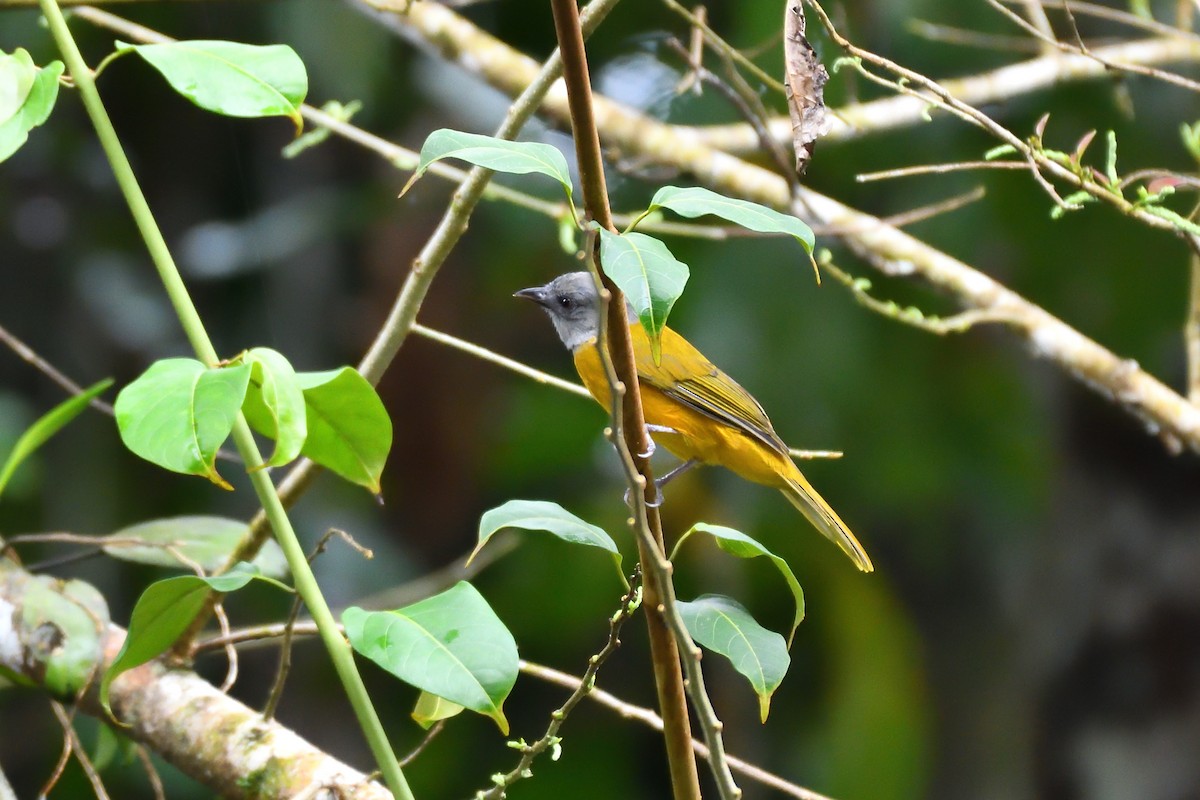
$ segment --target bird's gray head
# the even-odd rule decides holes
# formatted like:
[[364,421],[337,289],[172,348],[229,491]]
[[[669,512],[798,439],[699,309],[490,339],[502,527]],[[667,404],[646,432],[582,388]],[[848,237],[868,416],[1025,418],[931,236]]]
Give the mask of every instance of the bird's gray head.
[[596,338],[598,334],[601,309],[600,302],[591,274],[587,272],[573,272],[561,275],[544,286],[526,289],[516,292],[514,296],[531,300],[539,304],[547,313],[564,345],[573,352],[581,346]]

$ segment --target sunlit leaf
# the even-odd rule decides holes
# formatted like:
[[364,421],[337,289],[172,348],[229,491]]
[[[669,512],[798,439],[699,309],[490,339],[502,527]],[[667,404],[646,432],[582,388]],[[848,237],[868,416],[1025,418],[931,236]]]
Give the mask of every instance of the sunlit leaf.
[[0,495],[19,465],[50,438],[85,409],[90,401],[105,391],[112,383],[112,379],[106,379],[95,384],[79,394],[65,400],[40,418],[22,434],[0,468]]
[[275,449],[263,466],[283,466],[298,457],[307,437],[306,411],[304,395],[292,365],[283,355],[273,349],[260,347],[247,351],[243,360],[253,368],[243,408],[254,427],[275,442]]
[[658,362],[661,354],[661,333],[673,305],[682,293],[689,276],[688,266],[675,259],[663,242],[647,235],[636,232],[618,234],[600,228],[600,259],[604,271],[622,291],[649,336],[653,358]]
[[18,48],[11,54],[0,53],[0,162],[4,161],[25,143],[31,130],[45,122],[54,107],[58,95],[59,79],[65,69],[61,61],[53,61],[43,68],[36,67],[28,53],[24,49]]
[[759,625],[745,608],[731,598],[717,595],[704,595],[693,601],[676,603],[690,635],[697,643],[729,659],[736,671],[748,680],[759,699],[761,721],[765,721],[768,715],[771,696],[781,683],[791,662],[782,636]]
[[123,442],[135,454],[171,471],[204,476],[222,488],[232,488],[215,470],[216,453],[230,433],[246,393],[251,370],[247,364],[223,368],[209,368],[192,359],[177,358],[158,361],[119,393],[113,408]]
[[501,706],[515,683],[518,670],[518,653],[513,637],[480,594],[469,583],[461,582],[443,593],[395,611],[368,611],[355,607],[348,608],[342,615],[346,635],[354,649],[406,683],[493,719],[505,735],[509,727]]
[[173,89],[199,107],[227,116],[238,117],[286,116],[292,119],[298,133],[304,125],[299,111],[308,90],[307,74],[303,63],[295,52],[286,45],[263,46],[216,40],[195,40],[166,43],[134,45],[116,42],[118,52],[134,51],[161,73]]
[[313,373],[297,373],[296,377],[305,401],[307,435],[301,454],[324,466],[349,481],[364,486],[377,495],[380,490],[379,482],[392,442],[392,424],[385,408],[371,384],[351,367],[344,367],[335,370]]
[[[171,568],[191,568],[196,565],[206,572],[213,572],[221,568],[250,527],[245,521],[221,517],[196,515],[171,517],[143,522],[123,528],[97,540],[108,555],[122,560]],[[253,562],[265,575],[278,578],[287,575],[287,563],[279,546],[274,540],[268,539]]]

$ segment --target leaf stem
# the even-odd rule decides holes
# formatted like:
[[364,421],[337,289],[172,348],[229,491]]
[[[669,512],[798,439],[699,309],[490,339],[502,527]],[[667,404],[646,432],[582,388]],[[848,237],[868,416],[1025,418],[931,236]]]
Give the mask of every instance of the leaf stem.
[[[218,357],[142,192],[95,86],[92,74],[72,37],[56,0],[40,0],[40,5],[57,45],[62,53],[117,180],[175,311],[198,358],[210,365],[218,364]],[[411,800],[412,795],[361,679],[348,644],[342,636],[317,583],[273,484],[265,471],[249,472],[249,477],[288,562],[296,588],[311,613],[371,749],[393,795],[400,800]],[[232,436],[245,463],[258,464],[263,460],[244,417],[240,413]]]

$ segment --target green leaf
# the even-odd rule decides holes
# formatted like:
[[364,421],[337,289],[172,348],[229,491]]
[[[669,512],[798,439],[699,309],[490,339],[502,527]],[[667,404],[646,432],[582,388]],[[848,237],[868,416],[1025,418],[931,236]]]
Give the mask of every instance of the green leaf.
[[392,425],[386,410],[371,384],[351,367],[316,373],[297,373],[297,382],[302,390],[306,407],[307,437],[300,453],[349,481],[364,486],[377,495],[380,490],[380,479],[392,442]]
[[503,713],[502,704],[515,683],[518,670],[518,652],[512,636],[480,594],[469,583],[459,582],[456,586],[438,595],[394,611],[368,611],[355,607],[347,608],[342,616],[347,638],[356,651],[407,683],[493,719],[504,734],[508,734],[508,723]]
[[[214,572],[221,568],[238,543],[247,533],[249,526],[243,521],[221,517],[196,515],[162,518],[128,526],[98,540],[107,555],[126,561],[170,568],[199,566],[204,572]],[[268,539],[253,562],[265,575],[279,578],[288,574],[286,561],[279,546],[274,540]],[[133,544],[134,540],[145,544]]]
[[693,533],[707,533],[713,537],[720,549],[736,557],[745,559],[764,556],[770,559],[786,581],[795,601],[795,611],[793,623],[787,638],[789,648],[795,631],[805,616],[805,604],[803,591],[791,568],[784,559],[774,554],[759,542],[743,533],[731,528],[703,523],[697,523],[680,537],[672,551],[672,560],[683,544]]
[[301,453],[307,434],[305,399],[293,367],[283,355],[272,349],[259,347],[249,350],[244,357],[244,362],[252,367],[250,383],[243,406],[248,419],[264,435],[275,441],[275,450],[265,463],[254,468],[281,466],[294,460]]
[[91,759],[97,772],[103,772],[112,764],[128,765],[136,758],[138,745],[127,737],[119,733],[110,725],[101,722],[97,727],[96,741],[92,751]]
[[0,53],[0,125],[11,119],[25,103],[32,87],[38,70],[28,52],[22,48],[17,48],[12,54]]
[[12,55],[0,53],[0,162],[4,161],[25,143],[31,130],[45,122],[52,110],[56,101],[59,87],[58,80],[65,68],[61,61],[53,61],[43,68],[36,67],[25,49],[17,48]]
[[814,235],[810,227],[796,217],[753,202],[727,197],[702,187],[683,187],[665,186],[658,190],[652,199],[649,211],[659,207],[667,208],[684,217],[694,218],[706,215],[714,215],[745,228],[762,233],[777,233],[791,235],[811,254],[815,243]]
[[465,707],[428,692],[421,692],[415,704],[411,716],[422,728],[427,730],[435,723],[441,720],[450,718],[462,712]]
[[402,196],[434,161],[449,158],[457,158],[472,164],[496,171],[513,174],[542,174],[560,182],[569,198],[572,192],[571,178],[565,157],[558,149],[548,144],[532,142],[515,142],[488,136],[447,129],[438,129],[429,134],[421,148],[419,165],[403,189]]
[[251,370],[248,365],[209,369],[198,361],[179,358],[159,360],[119,393],[113,408],[123,442],[135,454],[170,471],[204,476],[222,488],[233,489],[215,470],[216,452],[229,435],[246,393]]
[[678,601],[677,606],[690,635],[701,645],[729,659],[735,669],[748,680],[759,699],[761,721],[766,722],[771,696],[781,683],[791,661],[782,636],[759,625],[745,608],[731,598],[717,595],[704,595],[691,602]]
[[84,390],[79,394],[69,398],[41,417],[22,434],[9,454],[0,470],[0,493],[1,495],[12,475],[22,462],[86,408],[89,402],[112,385],[112,379],[105,379]]
[[210,589],[224,593],[238,590],[256,578],[286,589],[284,585],[263,575],[257,566],[240,561],[229,571],[221,575],[209,577],[186,575],[160,580],[149,585],[139,598],[133,610],[126,639],[120,651],[104,674],[100,687],[100,703],[110,715],[109,694],[111,683],[121,674],[153,659],[165,652],[188,627],[203,607]]
[[59,697],[72,697],[90,681],[101,658],[104,631],[109,621],[107,605],[102,595],[91,585],[78,580],[64,582],[45,576],[32,576],[24,588],[20,610],[20,628],[21,638],[38,663],[29,667],[41,671],[45,686]]
[[621,556],[614,541],[603,529],[588,523],[567,511],[556,503],[545,501],[511,500],[500,506],[484,513],[480,519],[478,535],[478,543],[468,558],[468,563],[480,552],[493,535],[506,528],[518,528],[526,530],[547,532],[568,543],[599,548],[612,553],[619,568]]
[[618,235],[599,227],[600,241],[600,257],[604,272],[614,281],[624,294],[649,336],[653,358],[657,364],[661,356],[661,333],[673,305],[682,293],[689,276],[688,266],[674,258],[663,242],[647,235],[635,232]]
[[134,51],[161,73],[173,89],[199,107],[222,115],[245,118],[275,116],[286,116],[293,120],[298,134],[304,126],[299,111],[309,88],[304,65],[296,53],[286,45],[260,46],[227,41],[194,40],[159,44],[134,45],[121,42],[115,43],[119,53]]

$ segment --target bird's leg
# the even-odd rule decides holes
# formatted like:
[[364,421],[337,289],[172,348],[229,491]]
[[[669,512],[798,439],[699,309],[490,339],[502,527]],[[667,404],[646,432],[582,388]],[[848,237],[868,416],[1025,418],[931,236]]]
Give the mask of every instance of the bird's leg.
[[661,501],[661,494],[662,490],[668,483],[694,466],[699,462],[696,458],[691,458],[675,467],[659,478],[655,482]]
[[[664,499],[663,490],[666,484],[698,463],[698,459],[692,458],[680,464],[672,469],[664,475],[654,481],[656,494],[655,499],[651,502],[646,502],[649,507],[656,508],[662,505]],[[624,497],[626,504],[630,505],[630,495],[629,490],[626,490]]]

